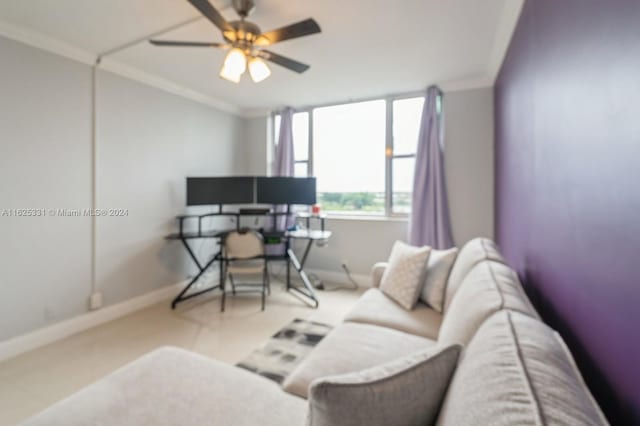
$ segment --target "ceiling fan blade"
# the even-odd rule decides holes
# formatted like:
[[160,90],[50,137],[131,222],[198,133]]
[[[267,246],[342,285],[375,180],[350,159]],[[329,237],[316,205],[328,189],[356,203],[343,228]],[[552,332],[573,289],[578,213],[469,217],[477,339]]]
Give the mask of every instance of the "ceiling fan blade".
[[260,50],[257,54],[257,56],[286,68],[290,70],[294,71],[298,73],[302,73],[311,67],[308,65],[294,60],[272,52],[265,50]]
[[321,30],[317,22],[314,19],[310,18],[278,29],[263,33],[257,37],[255,44],[261,46],[265,46],[290,39],[309,35],[321,32]]
[[190,4],[191,4],[197,9],[209,20],[218,28],[222,31],[235,31],[231,26],[217,10],[210,4],[208,0],[188,0]]
[[223,47],[227,46],[226,44],[210,42],[196,42],[178,41],[160,40],[156,40],[150,39],[149,42],[154,45],[159,46],[165,46],[188,47]]

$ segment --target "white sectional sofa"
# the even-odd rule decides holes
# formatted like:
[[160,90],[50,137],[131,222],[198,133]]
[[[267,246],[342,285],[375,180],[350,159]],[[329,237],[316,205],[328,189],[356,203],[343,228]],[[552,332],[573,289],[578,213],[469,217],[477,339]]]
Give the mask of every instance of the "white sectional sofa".
[[[462,351],[434,416],[427,417],[439,425],[603,425],[607,422],[583,381],[561,337],[541,321],[525,294],[514,271],[507,267],[495,244],[488,239],[474,239],[461,249],[448,277],[443,315],[420,303],[410,312],[398,305],[377,288],[386,264],[377,264],[373,271],[373,287],[362,296],[341,324],[329,333],[280,386],[252,373],[176,348],[163,348],[148,354],[27,421],[31,425],[125,425],[142,424],[165,425],[187,424],[198,425],[328,425],[389,424],[383,419],[394,418],[394,403],[381,412],[343,394],[326,395],[326,385],[363,371],[388,370],[393,363],[430,348],[461,346]],[[385,402],[385,381],[380,381],[368,395],[372,401]],[[325,416],[328,401],[340,406],[346,414],[337,418]],[[430,384],[422,383],[415,392],[428,392]],[[411,389],[401,389],[403,395],[411,395]]]

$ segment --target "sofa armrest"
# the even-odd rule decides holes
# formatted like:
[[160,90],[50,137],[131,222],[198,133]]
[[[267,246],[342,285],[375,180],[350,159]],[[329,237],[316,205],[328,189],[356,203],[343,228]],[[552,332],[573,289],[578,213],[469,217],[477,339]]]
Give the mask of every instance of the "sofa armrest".
[[379,287],[381,280],[383,274],[389,263],[385,262],[379,262],[374,264],[371,271],[372,283],[373,287]]
[[280,426],[304,424],[307,412],[307,401],[283,392],[278,384],[240,368],[225,364],[195,353],[172,347],[164,347],[147,354],[50,407],[23,424],[30,426],[67,425],[131,425],[136,424],[171,425],[183,424],[228,426],[245,425]]

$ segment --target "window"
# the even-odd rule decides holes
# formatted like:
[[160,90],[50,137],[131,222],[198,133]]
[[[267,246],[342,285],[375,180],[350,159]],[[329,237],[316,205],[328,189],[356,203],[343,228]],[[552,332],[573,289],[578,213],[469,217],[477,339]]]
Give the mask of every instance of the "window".
[[393,105],[392,121],[393,125],[390,165],[391,173],[391,214],[408,214],[411,210],[411,201],[416,149],[419,133],[422,109],[424,102],[424,97],[394,100]]
[[[316,176],[318,180],[318,200],[324,211],[336,214],[384,216],[403,216],[410,213],[416,150],[424,97],[398,97],[385,99],[314,108],[294,113],[293,126],[295,161],[295,176]],[[279,133],[280,116],[276,114],[274,118],[275,141]]]
[[374,214],[385,215],[385,160],[384,156],[385,144],[385,100],[373,101],[313,109],[313,146],[314,172],[317,179],[318,202],[322,205],[324,210],[330,212],[345,212],[362,215]]

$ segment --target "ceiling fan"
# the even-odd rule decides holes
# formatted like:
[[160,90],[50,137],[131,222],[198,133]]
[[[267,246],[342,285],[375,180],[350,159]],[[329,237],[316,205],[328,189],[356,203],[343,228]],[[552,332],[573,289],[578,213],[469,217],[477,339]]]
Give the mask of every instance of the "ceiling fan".
[[232,0],[232,5],[241,19],[229,22],[206,0],[187,0],[221,31],[226,43],[158,40],[149,40],[151,44],[158,46],[189,47],[212,47],[224,49],[229,49],[220,72],[220,77],[237,84],[248,67],[253,82],[259,82],[270,76],[271,72],[264,59],[298,73],[304,73],[310,66],[267,50],[263,48],[282,41],[322,32],[316,21],[310,18],[287,26],[266,32],[262,32],[258,26],[246,19],[253,10],[255,6],[254,0]]

